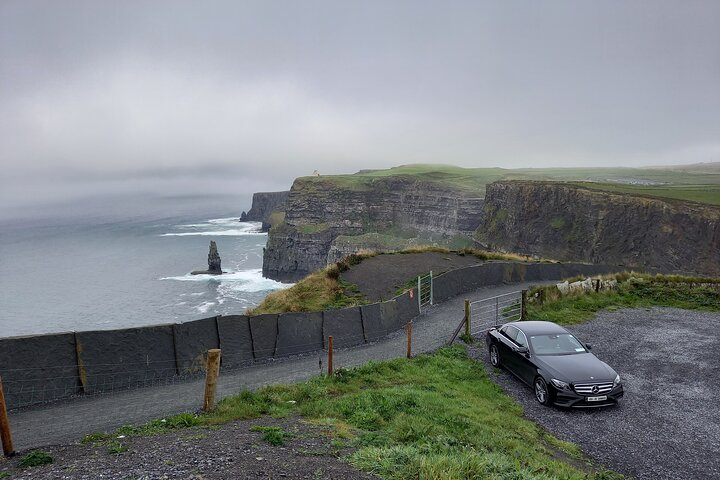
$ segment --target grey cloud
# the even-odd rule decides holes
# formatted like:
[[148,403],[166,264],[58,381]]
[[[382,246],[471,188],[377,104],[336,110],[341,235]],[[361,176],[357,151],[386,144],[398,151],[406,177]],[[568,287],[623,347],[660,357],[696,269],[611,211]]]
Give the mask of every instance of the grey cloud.
[[336,173],[415,162],[440,162],[471,166],[639,165],[719,160],[720,139],[720,3],[713,1],[555,1],[453,2],[215,1],[16,1],[0,2],[0,159],[4,173],[0,187],[10,188],[22,179],[29,184],[47,178],[104,179],[229,167],[240,178],[290,181],[295,176],[311,172]]

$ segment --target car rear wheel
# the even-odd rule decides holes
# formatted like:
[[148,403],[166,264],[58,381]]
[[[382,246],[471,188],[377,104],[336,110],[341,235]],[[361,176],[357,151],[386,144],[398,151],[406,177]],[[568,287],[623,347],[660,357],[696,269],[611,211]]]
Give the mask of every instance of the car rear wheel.
[[499,353],[496,345],[492,345],[491,344],[489,352],[491,365],[495,367],[499,367],[500,366],[500,362]]
[[542,377],[537,377],[534,382],[534,390],[536,399],[540,404],[545,405],[550,405],[550,398],[551,394],[549,389],[546,383]]

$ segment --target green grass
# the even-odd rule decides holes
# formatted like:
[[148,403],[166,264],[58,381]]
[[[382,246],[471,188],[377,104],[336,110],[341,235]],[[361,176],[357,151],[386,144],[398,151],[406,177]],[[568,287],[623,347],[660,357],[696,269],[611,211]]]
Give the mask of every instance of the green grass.
[[260,426],[256,425],[251,427],[250,430],[254,432],[263,432],[263,440],[270,444],[275,446],[279,446],[284,445],[286,439],[291,438],[293,434],[286,432],[281,428],[276,426]]
[[[542,180],[572,182],[580,182],[589,188],[626,193],[646,195],[670,199],[687,200],[716,205],[720,205],[720,174],[714,171],[702,172],[677,168],[553,168],[531,169],[473,168],[464,168],[448,165],[412,164],[382,170],[362,171],[352,175],[343,175],[312,177],[303,177],[297,180],[296,188],[300,186],[311,189],[341,188],[356,191],[383,190],[388,177],[403,176],[411,180],[455,189],[466,194],[483,196],[486,184],[500,180]],[[634,179],[655,182],[651,185],[635,185],[627,182]]]
[[[597,312],[604,309],[664,307],[671,307],[709,311],[720,311],[720,279],[671,275],[667,276],[630,273],[624,273],[616,276],[621,281],[616,289],[597,292],[580,292],[561,297],[555,286],[540,287],[530,291],[531,300],[528,305],[528,317],[535,320],[546,320],[565,325],[577,324],[589,320]],[[535,298],[535,294],[542,295],[543,303]],[[715,286],[705,286],[704,283],[715,283]]]
[[273,292],[267,295],[259,305],[245,312],[249,315],[255,315],[271,313],[302,312],[320,311],[348,307],[367,303],[367,299],[358,289],[356,285],[344,282],[339,279],[342,261],[324,269],[313,273],[298,282],[290,288]]
[[315,234],[323,232],[328,230],[329,226],[327,223],[319,223],[315,224],[309,223],[305,223],[307,224],[302,224],[297,226],[297,231],[303,234]]
[[[334,377],[317,377],[307,382],[293,385],[275,385],[229,397],[220,402],[214,412],[197,417],[199,425],[209,426],[268,415],[279,417],[302,415],[306,421],[323,425],[338,451],[346,445],[355,449],[346,459],[360,469],[387,479],[482,479],[486,478],[545,479],[584,479],[617,478],[606,472],[594,473],[576,446],[555,439],[534,423],[523,418],[523,409],[488,378],[481,363],[469,359],[462,346],[442,348],[432,355],[421,355],[411,360],[399,359],[383,362],[371,362],[361,367],[338,371]],[[271,432],[268,442],[284,441],[287,434],[277,427],[253,427],[255,431]],[[139,431],[150,431],[154,428],[140,428]]]
[[19,462],[19,466],[23,468],[28,468],[40,466],[48,464],[52,464],[54,461],[53,457],[43,451],[37,450],[31,452],[23,457]]
[[128,451],[129,447],[121,442],[116,440],[111,442],[107,446],[107,450],[109,454],[114,455],[119,455]]

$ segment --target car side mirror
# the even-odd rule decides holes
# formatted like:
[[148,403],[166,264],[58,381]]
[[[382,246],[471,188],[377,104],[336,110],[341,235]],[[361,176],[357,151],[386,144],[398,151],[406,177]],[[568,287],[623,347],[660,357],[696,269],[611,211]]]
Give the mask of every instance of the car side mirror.
[[528,347],[521,347],[523,346],[519,347],[515,350],[516,352],[521,354],[525,354],[529,353],[529,351]]
[[592,350],[592,346],[591,345],[586,343],[585,346],[588,351]]

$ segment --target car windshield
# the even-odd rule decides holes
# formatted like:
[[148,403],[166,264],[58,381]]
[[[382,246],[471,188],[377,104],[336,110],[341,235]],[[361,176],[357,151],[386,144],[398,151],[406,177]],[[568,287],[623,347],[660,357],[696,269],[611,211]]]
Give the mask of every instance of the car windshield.
[[544,335],[536,335],[530,336],[530,343],[535,354],[538,355],[568,355],[572,354],[585,353],[586,350],[580,341],[570,334],[548,334]]

